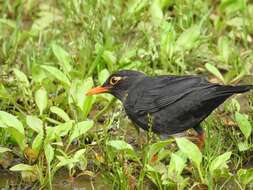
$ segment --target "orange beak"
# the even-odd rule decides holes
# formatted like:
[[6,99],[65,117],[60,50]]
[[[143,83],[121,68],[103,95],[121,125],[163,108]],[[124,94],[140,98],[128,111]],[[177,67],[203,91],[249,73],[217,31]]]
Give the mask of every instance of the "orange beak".
[[96,87],[91,89],[86,92],[86,96],[88,96],[96,94],[104,93],[109,91],[109,88],[100,86],[101,87]]

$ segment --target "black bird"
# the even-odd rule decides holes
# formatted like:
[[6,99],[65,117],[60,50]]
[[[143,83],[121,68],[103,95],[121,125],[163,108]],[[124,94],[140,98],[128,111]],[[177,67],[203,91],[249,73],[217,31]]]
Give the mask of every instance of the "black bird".
[[109,93],[113,95],[117,98],[122,101],[126,112],[129,118],[138,126],[145,130],[149,130],[149,127],[155,133],[162,136],[168,136],[179,133],[191,128],[195,129],[198,134],[200,142],[200,146],[202,146],[204,142],[204,131],[199,125],[209,114],[229,97],[234,94],[246,92],[253,88],[253,85],[247,85],[233,86],[210,83],[202,77],[198,76],[177,76],[167,75],[151,77],[152,76],[147,76],[141,72],[130,70],[123,70],[111,75],[101,87],[97,87],[92,89],[87,92],[87,95],[91,95],[101,93]]

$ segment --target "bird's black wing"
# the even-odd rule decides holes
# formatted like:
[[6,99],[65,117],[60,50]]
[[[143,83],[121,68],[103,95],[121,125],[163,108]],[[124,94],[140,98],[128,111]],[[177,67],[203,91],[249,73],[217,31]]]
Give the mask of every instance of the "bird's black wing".
[[[156,112],[163,108],[172,104],[180,100],[192,92],[197,91],[201,89],[205,89],[213,87],[217,85],[210,83],[201,77],[193,76],[186,76],[182,77],[174,76],[161,76],[157,77],[147,77],[134,86],[135,90],[133,90],[134,94],[129,95],[127,99],[128,99],[128,103],[132,111],[136,114],[142,115],[143,114]],[[131,94],[131,89],[130,92]]]

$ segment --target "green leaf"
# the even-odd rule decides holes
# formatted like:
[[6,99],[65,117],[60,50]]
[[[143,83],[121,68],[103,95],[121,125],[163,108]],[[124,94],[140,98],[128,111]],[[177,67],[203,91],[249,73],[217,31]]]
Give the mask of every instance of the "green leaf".
[[54,113],[60,117],[65,121],[69,121],[70,119],[68,115],[65,111],[60,108],[55,106],[51,106],[50,109],[51,112]]
[[12,150],[8,148],[2,147],[0,147],[0,154],[7,152],[11,152]]
[[46,110],[48,98],[47,95],[47,90],[46,92],[45,88],[41,87],[40,89],[35,92],[35,101],[37,106],[38,106],[40,113],[41,116],[44,110],[45,108]]
[[225,62],[226,63],[228,63],[231,52],[232,54],[231,44],[228,38],[229,37],[220,37],[218,41],[218,51],[220,55],[221,60]]
[[14,166],[9,169],[11,171],[34,171],[34,166],[29,165],[25,164],[18,164]]
[[42,68],[48,72],[55,78],[60,81],[64,84],[68,86],[72,85],[71,84],[69,80],[65,74],[61,71],[55,67],[46,65],[42,65],[41,68]]
[[38,133],[42,132],[43,130],[43,122],[36,116],[32,116],[28,115],[27,117],[26,115],[26,122],[29,127]]
[[68,53],[61,47],[56,44],[52,44],[52,49],[55,56],[57,57],[59,64],[63,69],[66,74],[68,74],[72,69],[70,62],[70,57]]
[[93,87],[93,82],[92,78],[88,78],[83,81],[79,80],[74,80],[71,86],[69,93],[69,101],[70,105],[74,101],[80,109],[82,111],[83,117],[84,118],[86,118],[91,109],[93,102],[94,104],[95,96],[87,96],[85,95],[88,90]]
[[73,162],[74,164],[74,160],[72,159],[66,158],[68,157],[61,156],[57,156],[57,158],[60,162],[56,165],[57,170],[58,169],[64,166],[68,166],[69,169],[72,169],[74,165]]
[[20,134],[24,135],[24,131],[23,124],[14,116],[13,115],[3,111],[0,111],[0,121],[6,125],[6,126],[11,127],[17,130]]
[[168,167],[168,175],[171,180],[179,181],[181,176],[181,174],[183,170],[186,165],[186,160],[179,156],[179,155],[172,153],[170,163]]
[[174,141],[172,140],[165,140],[167,141],[162,141],[154,143],[151,145],[148,152],[150,157],[151,157],[156,154],[162,149],[166,146],[172,143]]
[[49,144],[46,144],[44,148],[45,148],[44,152],[45,150],[45,156],[48,164],[49,166],[52,161],[54,157],[54,151],[53,147]]
[[163,12],[161,8],[160,1],[161,0],[154,0],[152,4],[151,3],[150,12],[151,16],[153,25],[155,26],[159,26],[163,18]]
[[245,0],[222,0],[219,7],[221,11],[224,11],[228,14],[235,13],[233,12],[244,10],[242,9],[246,9],[245,8],[246,3]]
[[225,81],[222,75],[218,69],[213,65],[209,63],[206,63],[205,66],[207,70],[219,79],[224,83],[225,83]]
[[78,169],[85,170],[87,166],[87,159],[85,157],[85,153],[86,149],[81,149],[79,150],[74,154],[73,159],[74,161],[75,159],[76,165],[80,168]]
[[104,69],[100,71],[98,75],[99,84],[102,85],[110,75],[109,71],[106,69]]
[[237,145],[240,152],[241,150],[241,152],[249,150],[251,148],[248,142],[246,141],[244,142],[239,142]]
[[25,87],[29,87],[29,82],[26,75],[21,71],[17,69],[13,69],[15,76],[19,82],[23,84]]
[[3,111],[0,111],[0,127],[3,127],[7,129],[7,130],[18,144],[22,151],[25,147],[25,135],[23,125],[16,117],[11,114],[8,113]]
[[240,169],[237,173],[239,180],[242,184],[247,185],[253,182],[253,168],[249,168],[251,169]]
[[178,146],[183,153],[198,167],[199,167],[202,161],[202,154],[197,146],[187,139],[185,138],[176,138],[176,141]]
[[88,130],[93,127],[94,122],[91,120],[86,120],[88,121],[83,121],[76,124],[74,127],[72,134],[70,136],[69,143],[71,143],[74,139],[79,137],[87,133]]
[[249,137],[251,135],[252,127],[247,117],[245,116],[247,115],[241,114],[238,112],[236,112],[235,115],[235,119],[237,123],[239,126],[239,127],[246,139],[247,141]]
[[176,42],[176,47],[174,48],[178,51],[191,50],[195,45],[200,35],[200,27],[196,25],[193,25],[193,26],[183,32],[179,37]]
[[231,156],[231,152],[227,152],[215,158],[211,163],[209,168],[212,176],[213,176],[216,170],[221,170],[228,167],[227,164],[227,163],[229,160]]
[[55,127],[54,126],[54,131],[55,135],[62,137],[67,135],[70,130],[72,129],[73,123],[74,121],[72,120],[70,120],[66,122]]
[[107,144],[108,145],[116,149],[117,150],[133,150],[133,147],[129,144],[122,140],[110,140],[112,141],[108,141]]
[[114,66],[116,63],[117,59],[113,52],[105,50],[102,55],[102,57],[107,64],[110,71],[112,71],[114,67]]
[[42,81],[48,77],[47,72],[45,70],[41,69],[40,65],[39,64],[35,64],[35,63],[31,65],[31,68],[32,80],[37,83],[42,83]]
[[38,153],[41,148],[43,141],[43,132],[40,132],[34,139],[32,145],[32,149],[36,151]]
[[73,158],[76,160],[80,160],[78,159],[83,156],[86,150],[87,149],[81,149],[77,151],[76,151]]

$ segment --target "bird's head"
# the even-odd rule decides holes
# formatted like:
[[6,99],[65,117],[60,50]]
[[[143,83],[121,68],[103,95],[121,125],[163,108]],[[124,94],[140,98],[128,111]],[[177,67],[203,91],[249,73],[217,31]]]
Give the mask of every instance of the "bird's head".
[[145,76],[142,72],[140,72],[132,70],[122,70],[115,73],[108,77],[108,78],[104,83],[102,86],[96,87],[89,90],[86,94],[87,96],[91,95],[103,93],[109,93],[121,100],[127,95],[128,91],[132,85],[134,85],[136,81]]

